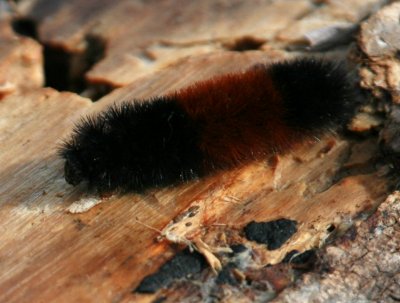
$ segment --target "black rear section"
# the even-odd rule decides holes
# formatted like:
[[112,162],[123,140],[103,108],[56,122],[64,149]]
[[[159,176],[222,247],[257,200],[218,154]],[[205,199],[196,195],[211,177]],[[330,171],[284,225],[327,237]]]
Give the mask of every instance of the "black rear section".
[[357,103],[355,89],[346,69],[343,64],[335,62],[326,61],[313,58],[305,58],[276,64],[271,66],[270,71],[275,85],[279,91],[283,99],[285,111],[284,119],[288,125],[294,128],[309,131],[322,130],[326,129],[347,123],[352,114]]

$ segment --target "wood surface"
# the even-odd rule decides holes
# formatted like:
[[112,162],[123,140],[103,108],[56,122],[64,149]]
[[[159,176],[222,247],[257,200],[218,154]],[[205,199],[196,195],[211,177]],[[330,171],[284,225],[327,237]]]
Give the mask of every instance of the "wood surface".
[[[17,76],[12,88],[2,95],[0,101],[0,238],[0,302],[155,302],[201,301],[248,302],[269,300],[294,281],[290,280],[269,292],[261,291],[252,286],[215,286],[215,271],[208,266],[196,280],[182,281],[153,294],[132,293],[144,277],[154,273],[188,243],[195,243],[200,251],[226,265],[222,252],[232,244],[243,243],[252,253],[251,261],[242,274],[249,277],[263,274],[267,264],[278,266],[287,253],[323,247],[325,243],[372,213],[389,194],[392,183],[388,176],[388,166],[375,164],[380,154],[377,134],[372,131],[382,125],[382,120],[373,120],[373,113],[364,110],[367,119],[357,118],[362,135],[352,136],[329,133],[317,140],[313,138],[291,152],[174,187],[150,190],[144,193],[96,197],[87,194],[83,185],[74,188],[66,183],[63,176],[63,164],[56,149],[82,115],[95,114],[111,104],[129,100],[136,102],[179,89],[197,81],[228,72],[239,71],[260,62],[267,63],[304,54],[310,48],[317,55],[341,59],[347,57],[356,62],[352,56],[358,26],[362,20],[379,9],[386,1],[349,0],[343,5],[338,1],[195,1],[25,1],[7,6],[3,0],[0,7],[10,10],[1,16],[0,49],[0,78],[3,84],[14,79],[6,77],[14,72]],[[42,88],[43,79],[41,46],[61,49],[70,55],[68,65],[78,62],[87,55],[88,42],[93,35],[106,44],[104,55],[83,75],[87,78],[86,89],[79,92],[60,92],[52,88]],[[298,230],[280,249],[271,250],[244,237],[242,228],[251,221],[265,222],[281,218],[298,221]],[[12,33],[10,23],[17,18],[31,19],[37,27],[38,41]],[[101,85],[107,85],[112,89],[95,103],[87,97]],[[21,64],[11,55],[13,48],[26,55],[29,64]],[[218,300],[208,288],[211,284],[217,288]],[[201,251],[199,243],[206,243],[206,249]]]
[[[365,221],[357,222],[345,235],[326,247],[320,252],[321,256],[319,271],[304,275],[297,288],[289,288],[282,292],[273,302],[347,302],[351,300],[355,302],[398,302],[400,295],[400,290],[398,286],[400,275],[400,254],[398,250],[400,237],[399,219],[400,213],[400,198],[398,190],[386,199],[374,214]],[[325,270],[330,267],[330,271]]]
[[0,70],[2,71],[0,74],[0,97],[19,90],[27,90],[35,88],[40,88],[44,83],[44,77],[42,67],[42,46],[31,38],[20,36],[16,36],[12,29],[10,18],[6,15],[3,16],[0,9],[0,59]]

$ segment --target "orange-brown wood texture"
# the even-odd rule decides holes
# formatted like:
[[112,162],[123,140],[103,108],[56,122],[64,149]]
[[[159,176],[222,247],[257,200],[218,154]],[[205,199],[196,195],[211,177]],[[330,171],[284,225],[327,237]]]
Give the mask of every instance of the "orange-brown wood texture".
[[[267,63],[309,53],[339,60],[347,58],[356,63],[354,52],[358,25],[388,2],[379,0],[321,1],[302,0],[224,1],[83,1],[0,1],[0,227],[0,302],[148,302],[207,301],[216,296],[208,287],[213,285],[219,266],[226,266],[224,252],[233,244],[242,243],[252,252],[248,267],[235,270],[235,277],[241,286],[215,285],[220,302],[246,302],[270,300],[292,282],[291,270],[281,271],[286,265],[279,264],[288,252],[321,248],[333,235],[333,229],[339,233],[374,211],[390,192],[391,181],[386,173],[388,167],[375,165],[380,153],[375,130],[383,123],[378,119],[358,119],[356,130],[365,132],[355,137],[331,133],[308,140],[288,153],[253,162],[182,185],[136,193],[99,197],[86,193],[84,186],[73,187],[64,182],[63,162],[57,154],[57,148],[81,116],[96,113],[116,102],[147,99],[159,95],[173,93],[196,82],[226,73],[242,71],[257,63]],[[152,274],[188,244],[203,254],[214,268],[207,266],[194,283],[187,280],[175,282],[151,295],[132,292],[146,276]],[[251,221],[264,222],[284,218],[298,221],[297,232],[277,250],[267,250],[265,245],[246,239],[242,228]],[[55,51],[65,54],[67,92],[41,86],[45,77],[43,65],[56,64],[48,55]],[[23,19],[35,27],[36,35],[30,39],[12,31]],[[261,291],[254,285],[246,285],[246,279],[269,281],[271,289]],[[365,110],[361,117],[371,116],[371,111]],[[79,77],[78,85],[70,84]],[[268,269],[267,264],[280,266]]]

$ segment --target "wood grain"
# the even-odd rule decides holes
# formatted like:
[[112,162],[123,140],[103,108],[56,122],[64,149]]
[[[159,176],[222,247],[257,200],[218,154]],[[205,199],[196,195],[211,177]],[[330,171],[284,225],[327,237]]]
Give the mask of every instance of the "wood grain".
[[[17,89],[0,100],[0,218],[0,302],[151,302],[167,294],[166,301],[210,299],[191,283],[146,295],[131,292],[144,277],[155,272],[182,247],[159,236],[168,233],[193,241],[202,240],[212,248],[225,248],[234,243],[243,243],[253,251],[252,270],[263,270],[267,264],[277,264],[291,250],[303,251],[323,246],[333,235],[329,230],[332,224],[339,233],[367,214],[373,212],[389,193],[390,180],[374,165],[379,152],[376,135],[356,139],[328,133],[318,140],[308,140],[300,149],[175,187],[153,190],[144,193],[98,198],[101,203],[82,213],[70,213],[70,205],[91,197],[87,195],[83,186],[74,188],[68,185],[63,178],[63,163],[57,155],[57,146],[71,132],[73,125],[82,115],[95,114],[115,102],[129,101],[136,102],[179,89],[194,82],[224,73],[238,71],[260,62],[268,63],[295,55],[284,48],[296,40],[286,29],[320,10],[329,16],[332,0],[316,6],[310,1],[286,1],[234,2],[214,1],[198,2],[150,1],[147,5],[140,1],[69,1],[39,1],[21,1],[18,5],[21,14],[42,22],[38,25],[39,39],[46,44],[60,47],[71,53],[84,52],[86,35],[98,35],[107,42],[106,56],[85,75],[91,83],[101,82],[121,86],[94,103],[73,93],[61,92],[48,88]],[[243,236],[242,228],[251,221],[267,221],[285,217],[298,221],[298,232],[278,250],[268,251],[264,245],[249,241]],[[354,24],[382,3],[378,1],[356,2],[349,22]],[[227,302],[249,302],[263,296],[250,287],[244,291],[237,288],[233,298],[224,297]],[[255,50],[239,52],[228,49],[246,35],[263,43]],[[198,285],[210,285],[216,277],[208,267]],[[184,216],[193,205],[199,209],[191,218]],[[0,61],[16,64],[0,51]],[[340,14],[335,10],[330,19],[334,24]],[[28,73],[30,83],[35,83],[35,74]],[[346,48],[335,55],[344,58]]]

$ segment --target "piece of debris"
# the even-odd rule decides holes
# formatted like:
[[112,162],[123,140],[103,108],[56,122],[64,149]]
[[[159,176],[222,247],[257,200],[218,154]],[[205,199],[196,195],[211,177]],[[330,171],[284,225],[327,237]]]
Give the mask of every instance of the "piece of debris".
[[67,208],[67,212],[74,214],[79,213],[83,213],[88,211],[95,206],[103,202],[104,200],[98,197],[86,197],[74,202]]
[[193,275],[202,271],[206,267],[206,263],[205,259],[201,254],[196,252],[192,252],[191,253],[189,249],[185,249],[174,256],[173,258],[163,265],[161,267],[157,272],[151,275],[144,278],[136,289],[133,290],[133,292],[145,293],[154,293],[160,289],[169,286],[174,280],[189,278]]
[[262,222],[258,223],[253,221],[246,225],[244,229],[245,234],[248,239],[259,243],[266,244],[269,250],[274,250],[280,248],[297,230],[297,222],[292,220],[286,219],[278,219],[278,220],[267,222]]

